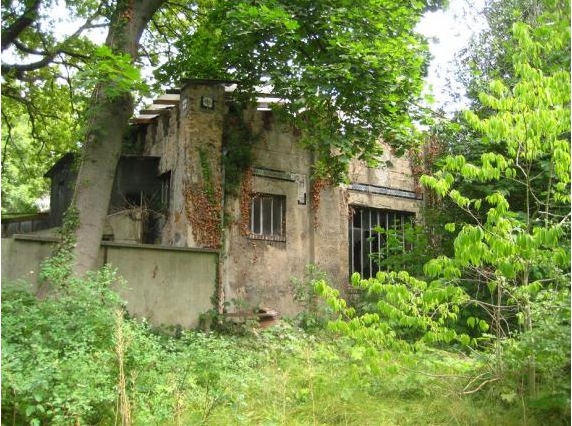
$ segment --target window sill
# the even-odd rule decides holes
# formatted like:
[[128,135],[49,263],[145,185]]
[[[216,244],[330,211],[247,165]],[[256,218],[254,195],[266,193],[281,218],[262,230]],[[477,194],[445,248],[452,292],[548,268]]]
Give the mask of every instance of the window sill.
[[261,234],[250,234],[249,233],[248,238],[254,240],[260,240],[276,242],[286,242],[286,237],[282,236],[269,235]]

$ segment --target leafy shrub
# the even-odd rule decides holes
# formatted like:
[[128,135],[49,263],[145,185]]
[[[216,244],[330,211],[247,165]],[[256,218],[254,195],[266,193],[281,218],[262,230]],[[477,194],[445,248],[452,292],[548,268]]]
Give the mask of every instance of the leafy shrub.
[[10,287],[2,290],[2,419],[6,424],[27,422],[33,424],[47,422],[55,424],[92,423],[103,422],[111,418],[115,399],[115,385],[116,369],[113,351],[113,334],[114,326],[112,312],[120,306],[118,297],[109,287],[115,280],[115,274],[111,269],[105,268],[100,271],[89,275],[83,280],[69,280],[66,286],[42,300],[38,300],[26,290]]
[[316,283],[327,279],[326,273],[313,264],[307,265],[302,279],[292,278],[291,281],[294,301],[298,302],[303,309],[301,313],[296,316],[296,320],[301,327],[306,330],[314,330],[324,328],[331,316],[332,312],[328,305],[320,298],[315,288]]

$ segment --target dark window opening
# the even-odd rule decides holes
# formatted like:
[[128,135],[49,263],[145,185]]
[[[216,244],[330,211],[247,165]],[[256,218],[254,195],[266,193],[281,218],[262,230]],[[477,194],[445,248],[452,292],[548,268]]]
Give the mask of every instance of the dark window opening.
[[143,207],[144,203],[144,193],[142,192],[134,192],[130,193],[126,193],[125,196],[125,207],[128,208],[139,208]]
[[415,217],[414,213],[408,212],[366,208],[352,206],[353,213],[350,218],[349,229],[349,243],[350,275],[356,272],[360,273],[361,277],[365,279],[373,277],[382,269],[380,263],[386,258],[389,251],[389,242],[387,238],[386,232],[392,232],[403,233],[407,223],[411,223]]
[[258,194],[252,198],[251,205],[250,230],[250,238],[257,239],[262,239],[274,241],[286,241],[285,223],[286,214],[286,197],[284,196],[265,194]]

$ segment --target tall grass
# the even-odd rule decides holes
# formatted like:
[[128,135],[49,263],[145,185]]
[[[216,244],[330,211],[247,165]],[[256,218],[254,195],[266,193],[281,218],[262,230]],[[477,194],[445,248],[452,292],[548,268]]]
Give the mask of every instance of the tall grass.
[[437,350],[407,354],[392,351],[374,352],[356,346],[348,339],[322,332],[310,334],[286,323],[242,337],[189,331],[176,338],[118,314],[121,304],[109,288],[114,279],[112,272],[107,269],[81,283],[72,284],[57,296],[39,300],[22,290],[4,288],[2,300],[2,425],[116,425],[492,425],[523,425],[568,424],[566,413],[537,410],[526,401],[501,399],[493,384],[484,384],[477,392],[467,393],[485,382],[474,382],[475,377],[487,375],[479,359],[459,353]]

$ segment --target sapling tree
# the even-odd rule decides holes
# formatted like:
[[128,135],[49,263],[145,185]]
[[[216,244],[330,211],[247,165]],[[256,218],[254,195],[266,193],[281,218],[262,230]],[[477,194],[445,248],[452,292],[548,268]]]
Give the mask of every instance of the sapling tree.
[[[534,30],[521,22],[513,25],[513,35],[518,47],[512,58],[516,82],[511,89],[501,80],[492,80],[488,92],[480,95],[481,104],[495,112],[489,118],[481,119],[474,113],[469,111],[465,115],[466,122],[482,135],[482,140],[493,152],[482,153],[479,164],[471,164],[461,155],[447,157],[441,170],[433,177],[423,176],[422,182],[441,196],[447,196],[473,219],[472,223],[463,223],[454,243],[455,257],[435,259],[426,265],[427,272],[433,275],[441,275],[445,267],[458,269],[458,274],[477,276],[485,283],[491,295],[491,304],[480,303],[491,313],[496,332],[497,372],[502,373],[501,337],[507,336],[505,312],[507,305],[512,306],[523,331],[529,334],[534,328],[534,319],[530,310],[540,292],[569,292],[570,168],[570,73],[566,70],[543,73],[543,59],[564,46],[570,33],[548,23]],[[483,198],[470,199],[454,188],[457,181],[489,183],[490,193]],[[510,193],[495,186],[504,180],[511,180],[513,190],[522,195],[523,203],[516,206],[509,205]],[[533,354],[528,358],[528,390],[535,393],[535,373]],[[451,232],[455,231],[455,224],[446,225]],[[542,34],[542,44],[537,40]]]
[[[543,72],[543,60],[565,45],[570,34],[560,26],[547,22],[535,29],[521,22],[513,25],[513,36],[517,47],[512,59],[516,79],[510,88],[501,80],[492,80],[488,92],[480,95],[480,102],[494,113],[483,119],[469,111],[464,116],[467,124],[479,134],[487,150],[472,164],[463,155],[447,156],[434,176],[422,176],[421,183],[442,197],[449,199],[466,214],[467,222],[446,224],[446,230],[456,234],[452,257],[441,256],[429,261],[424,268],[425,274],[435,280],[429,283],[415,279],[404,272],[378,273],[377,277],[368,280],[352,277],[353,285],[382,296],[372,312],[359,316],[325,283],[319,283],[319,290],[342,316],[332,326],[360,340],[388,346],[401,341],[399,329],[404,327],[417,330],[416,342],[475,342],[446,326],[456,319],[461,304],[476,303],[490,313],[489,321],[470,317],[467,324],[487,332],[492,325],[495,352],[494,381],[502,378],[505,371],[502,349],[505,342],[528,341],[520,365],[525,367],[528,392],[533,395],[536,390],[536,354],[547,350],[550,344],[540,340],[543,334],[535,333],[535,325],[539,320],[546,324],[547,318],[539,318],[533,312],[547,313],[546,303],[556,302],[551,308],[554,322],[569,321],[570,253],[570,72],[566,69]],[[482,283],[489,293],[489,302],[475,299],[459,285],[467,281],[471,284]],[[481,198],[469,198],[457,188],[485,182],[490,190]],[[511,191],[517,192],[519,202],[511,206]],[[551,350],[566,353],[566,345]],[[511,322],[506,312],[512,312],[516,321]],[[543,309],[538,309],[537,302],[542,301]]]

